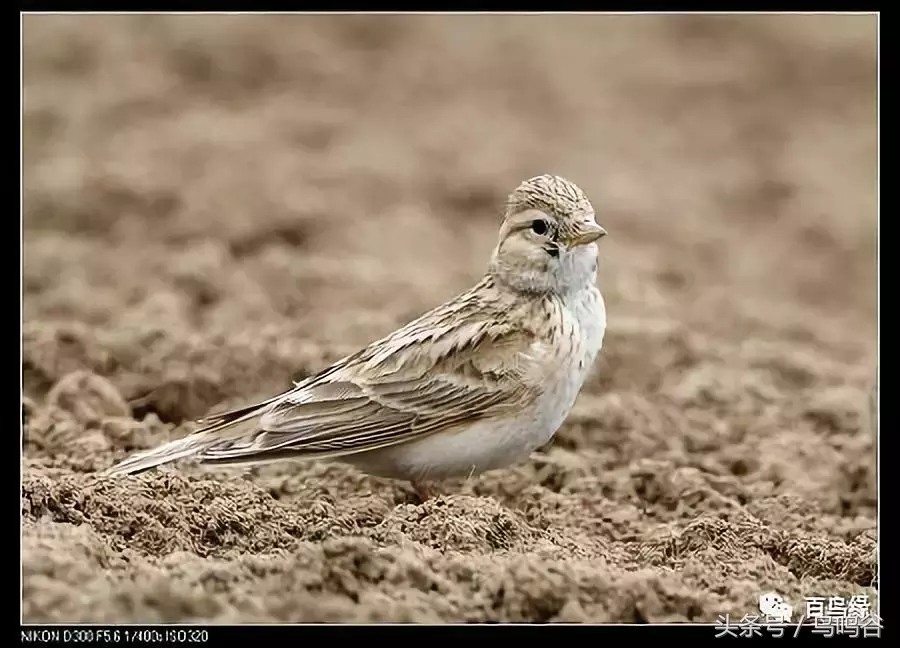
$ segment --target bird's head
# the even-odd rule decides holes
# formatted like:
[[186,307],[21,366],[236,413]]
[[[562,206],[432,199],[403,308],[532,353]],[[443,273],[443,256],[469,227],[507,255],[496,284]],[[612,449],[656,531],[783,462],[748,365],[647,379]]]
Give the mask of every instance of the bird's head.
[[498,243],[491,260],[489,272],[501,283],[515,290],[540,293],[554,291],[561,293],[592,283],[596,277],[597,247],[593,244],[607,232],[596,223],[593,208],[585,193],[575,184],[559,176],[542,175],[524,181],[508,197]]

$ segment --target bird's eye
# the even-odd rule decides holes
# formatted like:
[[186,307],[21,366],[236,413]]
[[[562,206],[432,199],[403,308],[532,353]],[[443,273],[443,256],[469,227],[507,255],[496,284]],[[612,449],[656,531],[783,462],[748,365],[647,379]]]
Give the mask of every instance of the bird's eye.
[[531,223],[531,227],[532,231],[539,235],[543,235],[547,233],[548,227],[546,221],[540,219],[536,219]]

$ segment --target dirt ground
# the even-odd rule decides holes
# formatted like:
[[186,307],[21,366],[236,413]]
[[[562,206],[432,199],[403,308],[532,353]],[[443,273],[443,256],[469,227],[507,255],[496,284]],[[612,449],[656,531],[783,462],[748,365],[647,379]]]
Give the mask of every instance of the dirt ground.
[[[713,622],[718,615],[756,613],[759,593],[775,589],[802,610],[802,597],[877,593],[876,518],[876,23],[866,16],[27,16],[24,20],[24,279],[22,521],[24,621],[399,622]],[[520,180],[545,172],[565,175],[586,189],[609,236],[601,242],[600,285],[607,301],[609,329],[596,369],[555,441],[529,463],[444,486],[445,496],[418,505],[406,485],[365,476],[339,464],[300,463],[254,469],[211,470],[185,464],[122,479],[100,479],[95,473],[132,452],[184,434],[201,415],[275,393],[453,296],[480,277],[496,239],[503,198]]]

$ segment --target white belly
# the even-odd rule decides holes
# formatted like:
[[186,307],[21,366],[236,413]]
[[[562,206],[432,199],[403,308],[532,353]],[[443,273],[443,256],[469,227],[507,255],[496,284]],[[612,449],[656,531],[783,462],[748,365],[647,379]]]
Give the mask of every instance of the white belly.
[[567,323],[578,327],[577,345],[568,356],[569,361],[547,377],[546,390],[537,401],[514,417],[490,421],[478,421],[466,429],[449,433],[438,433],[420,440],[344,458],[348,462],[371,474],[384,477],[414,481],[438,480],[475,475],[488,470],[505,467],[520,461],[549,441],[567,417],[602,344],[605,328],[605,309],[599,292],[594,290],[566,304],[566,316],[572,319]]
[[420,440],[342,459],[373,475],[411,481],[441,480],[453,477],[465,477],[496,468],[504,467],[525,457],[548,440],[554,432],[525,417],[499,422],[479,422],[459,432],[436,434]]

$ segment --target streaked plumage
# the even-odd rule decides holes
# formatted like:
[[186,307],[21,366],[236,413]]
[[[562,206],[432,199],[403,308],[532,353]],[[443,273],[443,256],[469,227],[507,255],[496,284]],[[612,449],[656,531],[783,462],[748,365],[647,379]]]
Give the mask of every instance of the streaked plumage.
[[256,464],[287,459],[330,459],[348,462],[374,475],[411,481],[418,489],[427,482],[499,468],[520,460],[550,439],[567,415],[602,344],[606,324],[604,302],[595,284],[597,260],[595,240],[606,233],[595,222],[591,203],[577,186],[560,177],[545,175],[525,181],[508,198],[498,244],[485,275],[475,286],[378,341],[328,367],[269,400],[206,418],[196,433],[127,459],[110,469],[107,474],[130,474],[185,457],[211,464]]

